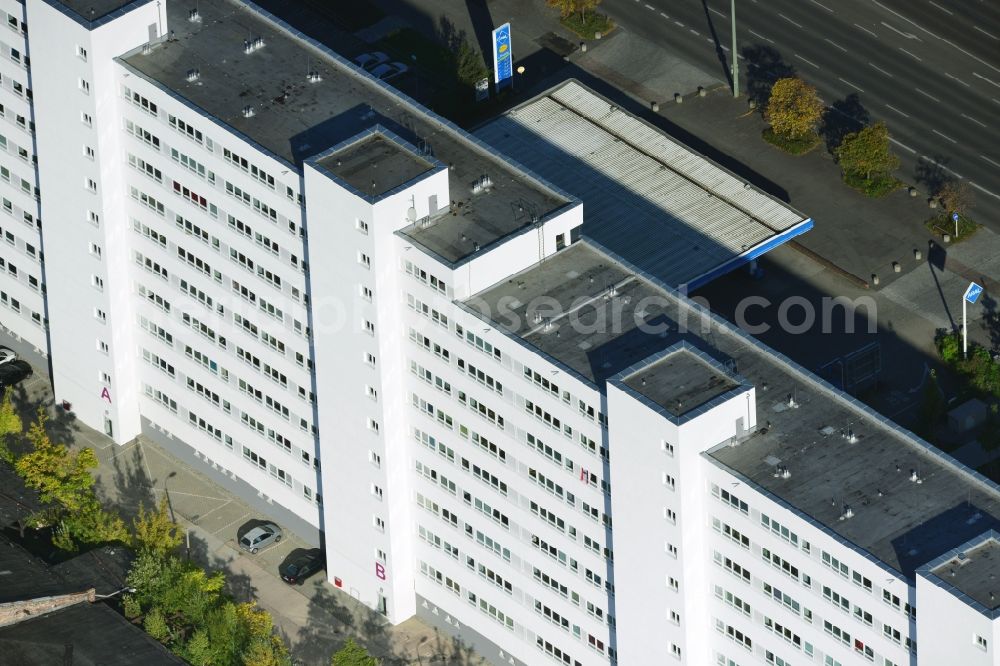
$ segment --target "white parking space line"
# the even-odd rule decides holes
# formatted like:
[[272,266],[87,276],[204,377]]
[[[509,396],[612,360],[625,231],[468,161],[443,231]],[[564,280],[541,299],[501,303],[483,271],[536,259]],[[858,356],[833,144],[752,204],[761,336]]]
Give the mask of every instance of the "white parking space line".
[[766,37],[757,33],[753,30],[751,30],[753,29],[749,30],[750,34],[751,34],[770,43],[774,44],[775,42],[769,38]]
[[825,41],[841,51],[846,53],[848,50],[838,44],[829,39],[825,38],[824,42]]
[[777,15],[793,25],[798,26],[800,29],[804,27],[803,26],[784,15],[780,13]]
[[972,86],[968,83],[958,78],[947,72],[945,72],[945,75],[949,78],[965,86],[966,87],[970,87]]
[[853,25],[867,33],[873,37],[878,38],[877,34],[867,28],[864,27],[856,23],[853,24]]
[[935,129],[930,130],[936,134],[940,136],[954,144],[957,144],[957,141]]
[[886,104],[885,106],[890,109],[903,116],[909,119],[909,115],[898,109],[892,106],[893,105]]
[[987,125],[974,118],[963,113],[961,116],[986,129]]
[[814,63],[805,58],[798,54],[794,54],[795,56],[796,57],[817,69],[820,69],[820,67]]
[[863,89],[856,85],[842,78],[838,77],[840,81],[854,88],[860,92],[865,92]]
[[903,52],[917,60],[922,62],[922,59],[916,55],[907,50],[902,48],[903,47],[899,47],[899,50]]
[[916,91],[929,98],[937,102],[940,102],[940,100],[919,88],[915,88]]
[[873,63],[869,62],[868,64],[873,68],[882,73],[890,78],[894,78],[892,74],[878,66]]

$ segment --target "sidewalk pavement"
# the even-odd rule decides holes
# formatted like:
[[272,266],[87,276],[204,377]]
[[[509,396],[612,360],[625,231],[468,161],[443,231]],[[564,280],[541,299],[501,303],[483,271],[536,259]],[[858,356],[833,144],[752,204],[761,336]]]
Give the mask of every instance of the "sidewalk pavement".
[[185,529],[187,555],[200,564],[226,573],[228,592],[239,600],[256,600],[261,608],[270,612],[279,631],[288,641],[295,664],[327,665],[331,656],[349,636],[354,638],[387,666],[401,666],[411,664],[447,664],[455,666],[478,666],[488,662],[470,653],[467,647],[413,617],[393,628],[382,616],[326,582],[325,572],[316,574],[301,586],[288,586],[277,574],[277,566],[295,549],[309,547],[307,543],[285,528],[283,540],[252,556],[238,549],[236,542],[237,530],[264,517],[239,499],[143,437],[119,447],[102,434],[76,421],[72,416],[55,407],[46,371],[36,367],[34,375],[15,388],[15,403],[26,422],[34,417],[40,405],[50,414],[49,431],[54,440],[75,447],[89,446],[95,450],[99,461],[96,489],[103,501],[116,507],[127,519],[136,514],[140,502],[148,508],[166,494],[173,517]]

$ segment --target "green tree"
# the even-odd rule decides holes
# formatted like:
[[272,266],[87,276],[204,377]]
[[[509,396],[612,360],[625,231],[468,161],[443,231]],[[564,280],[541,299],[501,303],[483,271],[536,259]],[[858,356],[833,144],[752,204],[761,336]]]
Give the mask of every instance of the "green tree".
[[21,419],[13,405],[10,391],[5,391],[3,399],[0,403],[0,461],[4,461],[13,466],[16,457],[9,447],[10,439],[16,435],[20,435],[23,431],[23,425]]
[[861,130],[847,135],[836,150],[836,154],[841,167],[845,174],[864,177],[868,181],[878,178],[887,178],[899,165],[899,158],[891,150],[888,130],[885,124],[880,121]]
[[130,617],[143,617],[143,625],[172,651],[196,666],[290,666],[290,659],[286,646],[275,634],[271,616],[251,603],[236,604],[222,592],[226,580],[221,572],[210,574],[193,563],[168,553],[159,554],[148,548],[141,551],[128,574],[127,583],[137,591],[124,597],[124,605]]
[[772,88],[768,104],[765,110],[765,119],[769,122],[774,133],[784,138],[795,139],[814,133],[823,113],[824,107],[819,98],[816,88],[796,77],[778,79]]
[[353,638],[349,638],[341,649],[332,656],[331,662],[331,666],[379,666],[379,661],[373,657],[361,646],[356,643]]
[[481,54],[463,37],[459,43],[455,54],[456,62],[456,74],[460,83],[466,86],[472,87],[480,80],[488,76],[488,71]]
[[133,520],[131,544],[137,552],[149,551],[162,558],[180,546],[183,539],[182,529],[170,518],[167,498],[163,495],[157,508],[147,513],[144,506],[140,503],[138,516]]

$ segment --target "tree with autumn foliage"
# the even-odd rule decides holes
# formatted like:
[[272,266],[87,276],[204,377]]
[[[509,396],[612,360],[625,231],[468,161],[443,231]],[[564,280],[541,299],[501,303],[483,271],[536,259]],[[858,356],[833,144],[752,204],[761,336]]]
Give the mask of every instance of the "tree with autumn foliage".
[[12,402],[10,391],[6,391],[0,404],[0,460],[12,465],[16,462],[14,453],[10,448],[10,441],[12,437],[22,434],[23,430],[22,421]]
[[171,519],[167,499],[164,495],[155,509],[147,512],[141,503],[139,507],[138,515],[133,521],[131,542],[134,549],[139,553],[147,551],[163,558],[177,549],[180,545],[184,538],[180,526]]
[[881,196],[895,189],[899,183],[891,174],[900,164],[899,158],[891,151],[888,129],[881,121],[846,136],[836,150],[836,155],[843,173],[844,181],[869,196]]
[[42,508],[26,518],[22,525],[37,527],[53,527],[53,544],[62,549],[72,551],[77,549],[79,543],[96,543],[128,540],[127,527],[119,516],[104,510],[96,496],[93,487],[95,480],[90,471],[99,465],[93,449],[87,447],[74,452],[65,445],[52,442],[45,429],[46,415],[41,407],[36,420],[26,434],[32,448],[16,460],[15,469],[27,487],[37,491]]
[[974,194],[972,189],[967,182],[963,181],[950,180],[942,186],[938,192],[938,196],[945,211],[950,212],[956,212],[964,216],[974,204]]
[[586,18],[586,13],[595,9],[600,4],[601,0],[546,0],[549,6],[559,9],[561,17],[565,18],[575,13],[579,13],[582,20]]
[[813,135],[825,109],[819,98],[816,88],[797,77],[781,78],[772,87],[768,103],[764,115],[774,134],[786,139],[799,139]]

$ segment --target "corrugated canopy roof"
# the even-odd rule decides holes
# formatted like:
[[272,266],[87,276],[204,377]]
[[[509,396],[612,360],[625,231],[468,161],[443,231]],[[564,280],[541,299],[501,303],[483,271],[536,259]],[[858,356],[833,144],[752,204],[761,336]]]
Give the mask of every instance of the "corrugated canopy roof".
[[545,93],[484,126],[477,133],[484,141],[511,155],[544,178],[584,201],[584,234],[672,285],[686,284],[731,269],[751,257],[812,227],[808,218],[620,108],[573,79]]

